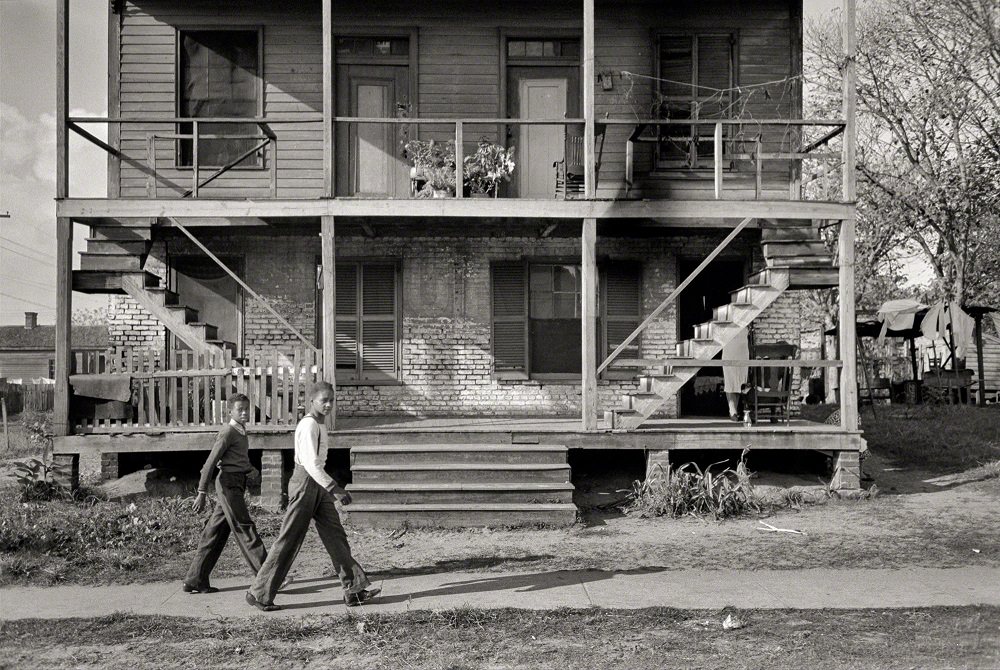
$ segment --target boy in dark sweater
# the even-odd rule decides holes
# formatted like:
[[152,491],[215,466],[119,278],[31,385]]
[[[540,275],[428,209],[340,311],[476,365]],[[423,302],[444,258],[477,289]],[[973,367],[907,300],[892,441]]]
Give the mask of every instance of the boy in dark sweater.
[[215,485],[217,504],[206,522],[199,541],[199,546],[183,583],[183,591],[190,593],[212,593],[218,590],[210,585],[209,577],[232,531],[243,557],[255,576],[268,556],[265,547],[250,516],[245,500],[247,477],[252,470],[248,455],[248,442],[245,425],[249,417],[250,406],[249,399],[243,393],[228,397],[230,421],[218,434],[208,459],[203,467],[193,509],[197,514],[204,510],[209,483],[218,469]]

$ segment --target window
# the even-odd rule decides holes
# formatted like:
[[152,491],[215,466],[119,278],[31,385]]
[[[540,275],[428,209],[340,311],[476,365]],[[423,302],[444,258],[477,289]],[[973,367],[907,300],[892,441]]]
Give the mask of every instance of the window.
[[48,359],[48,379],[55,379],[55,359]]
[[580,57],[580,48],[579,41],[575,39],[554,40],[548,39],[510,39],[507,43],[507,57],[513,59],[566,59],[575,60]]
[[[190,30],[179,34],[180,58],[178,80],[179,84],[178,115],[186,118],[212,117],[257,117],[260,113],[260,34],[258,30]],[[198,165],[208,167],[221,167],[227,165],[257,145],[260,132],[255,124],[206,124],[199,124],[199,136],[214,135],[239,136],[235,138],[203,139],[198,144]],[[179,144],[178,166],[192,166],[194,161],[193,140],[181,140]],[[261,166],[262,157],[259,153],[240,162],[238,167]],[[193,133],[193,123],[180,124],[180,134]]]
[[[658,43],[659,112],[662,119],[731,119],[735,100],[732,90],[734,86],[735,35],[705,33],[693,35],[661,35]],[[714,147],[712,139],[715,129],[710,125],[672,125],[660,127],[658,167],[679,168],[712,168]]]
[[396,264],[360,262],[338,262],[336,268],[336,372],[338,381],[394,381],[399,379],[398,351],[399,347],[397,268]]
[[[494,371],[501,378],[515,378],[579,375],[581,366],[581,267],[576,264],[500,262],[492,265],[493,335]],[[599,268],[598,308],[598,356],[601,361],[633,331],[641,319],[641,267],[634,263],[612,263]],[[638,354],[638,338],[626,351],[627,355]]]
[[336,42],[336,53],[338,57],[364,57],[369,58],[392,57],[409,57],[409,39],[400,37],[337,37]]

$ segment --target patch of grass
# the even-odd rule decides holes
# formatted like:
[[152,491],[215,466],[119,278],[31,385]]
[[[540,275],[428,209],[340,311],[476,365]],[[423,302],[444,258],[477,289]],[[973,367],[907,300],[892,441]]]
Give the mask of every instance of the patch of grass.
[[666,468],[660,466],[644,480],[635,482],[623,509],[626,514],[634,514],[641,517],[670,516],[675,518],[688,515],[697,516],[712,516],[717,520],[762,511],[762,502],[754,492],[745,460],[748,451],[744,450],[735,468],[729,468],[713,473],[712,468],[721,463],[711,464],[703,470],[695,463],[687,463],[675,468],[668,464]]
[[876,419],[867,412],[863,415],[864,436],[870,449],[904,466],[943,472],[961,471],[1000,459],[1000,410],[994,406],[980,407],[960,405],[952,406],[921,405],[915,406],[880,408]]
[[[94,619],[11,621],[0,630],[0,645],[9,650],[8,667],[77,667],[93,657],[95,667],[140,670],[191,666],[193,658],[206,667],[359,668],[605,668],[819,667],[835,657],[839,666],[855,668],[914,667],[996,667],[1000,659],[997,624],[1000,607],[950,607],[884,610],[679,610],[663,608],[636,610],[557,610],[545,611],[464,609],[386,614],[313,615],[298,619],[272,618],[202,620],[120,614]],[[747,623],[738,630],[723,630],[722,621],[730,614]]]

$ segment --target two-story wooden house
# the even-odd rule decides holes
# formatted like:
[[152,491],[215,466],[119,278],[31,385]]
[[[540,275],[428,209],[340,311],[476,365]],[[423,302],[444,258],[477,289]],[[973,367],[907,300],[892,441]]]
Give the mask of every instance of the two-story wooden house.
[[[857,488],[860,469],[853,339],[844,332],[840,360],[764,362],[795,369],[794,396],[805,386],[799,368],[824,366],[841,371],[841,424],[823,425],[792,419],[747,426],[730,421],[721,389],[722,368],[750,364],[746,357],[711,360],[748,326],[756,343],[799,342],[803,290],[840,288],[842,319],[853,323],[854,148],[853,53],[854,0],[845,0],[845,95],[841,118],[802,119],[802,2],[789,0],[463,2],[419,6],[390,0],[217,1],[119,0],[109,3],[109,118],[68,117],[69,1],[59,1],[58,199],[59,347],[55,456],[73,468],[81,452],[100,452],[110,473],[122,453],[207,449],[229,393],[246,392],[252,399],[251,449],[261,451],[264,501],[280,502],[306,386],[319,378],[337,383],[337,410],[330,426],[335,447],[350,451],[354,518],[373,523],[509,523],[574,519],[567,449],[643,450],[652,469],[676,449],[820,450],[831,454],[837,487]],[[68,348],[71,290],[117,295],[109,329],[117,349],[105,373],[130,378],[132,409],[111,420],[81,415],[71,394]],[[458,146],[453,194],[419,198],[404,145],[414,138]],[[74,198],[68,180],[68,133],[72,131],[109,152],[108,195],[100,199]],[[515,170],[495,198],[474,198],[463,187],[466,157],[483,141],[514,149]],[[803,179],[843,173],[839,201],[804,200]],[[72,222],[91,226],[79,271],[71,271]],[[839,253],[829,253],[819,233],[839,225]],[[104,124],[107,143],[93,132]]]

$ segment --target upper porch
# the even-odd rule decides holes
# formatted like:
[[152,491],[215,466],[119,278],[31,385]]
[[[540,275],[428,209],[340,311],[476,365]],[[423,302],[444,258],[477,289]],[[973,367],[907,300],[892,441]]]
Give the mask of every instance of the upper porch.
[[[442,11],[385,0],[365,3],[293,2],[277,7],[264,3],[179,3],[166,0],[135,0],[109,3],[109,113],[102,118],[61,116],[59,216],[73,218],[183,216],[370,216],[483,217],[716,219],[753,217],[845,219],[852,204],[839,187],[852,143],[845,140],[846,118],[804,119],[802,112],[802,2],[773,0],[662,3],[524,2],[493,8],[455,2]],[[71,132],[100,145],[108,154],[107,198],[77,199],[67,178]],[[459,148],[443,166],[451,185],[442,198],[426,199],[405,144],[415,139]],[[471,198],[470,163],[480,141],[514,152],[515,169],[489,199]],[[811,202],[805,184],[817,178],[837,185]],[[59,67],[68,88],[66,52]],[[69,32],[68,6],[62,28]]]

